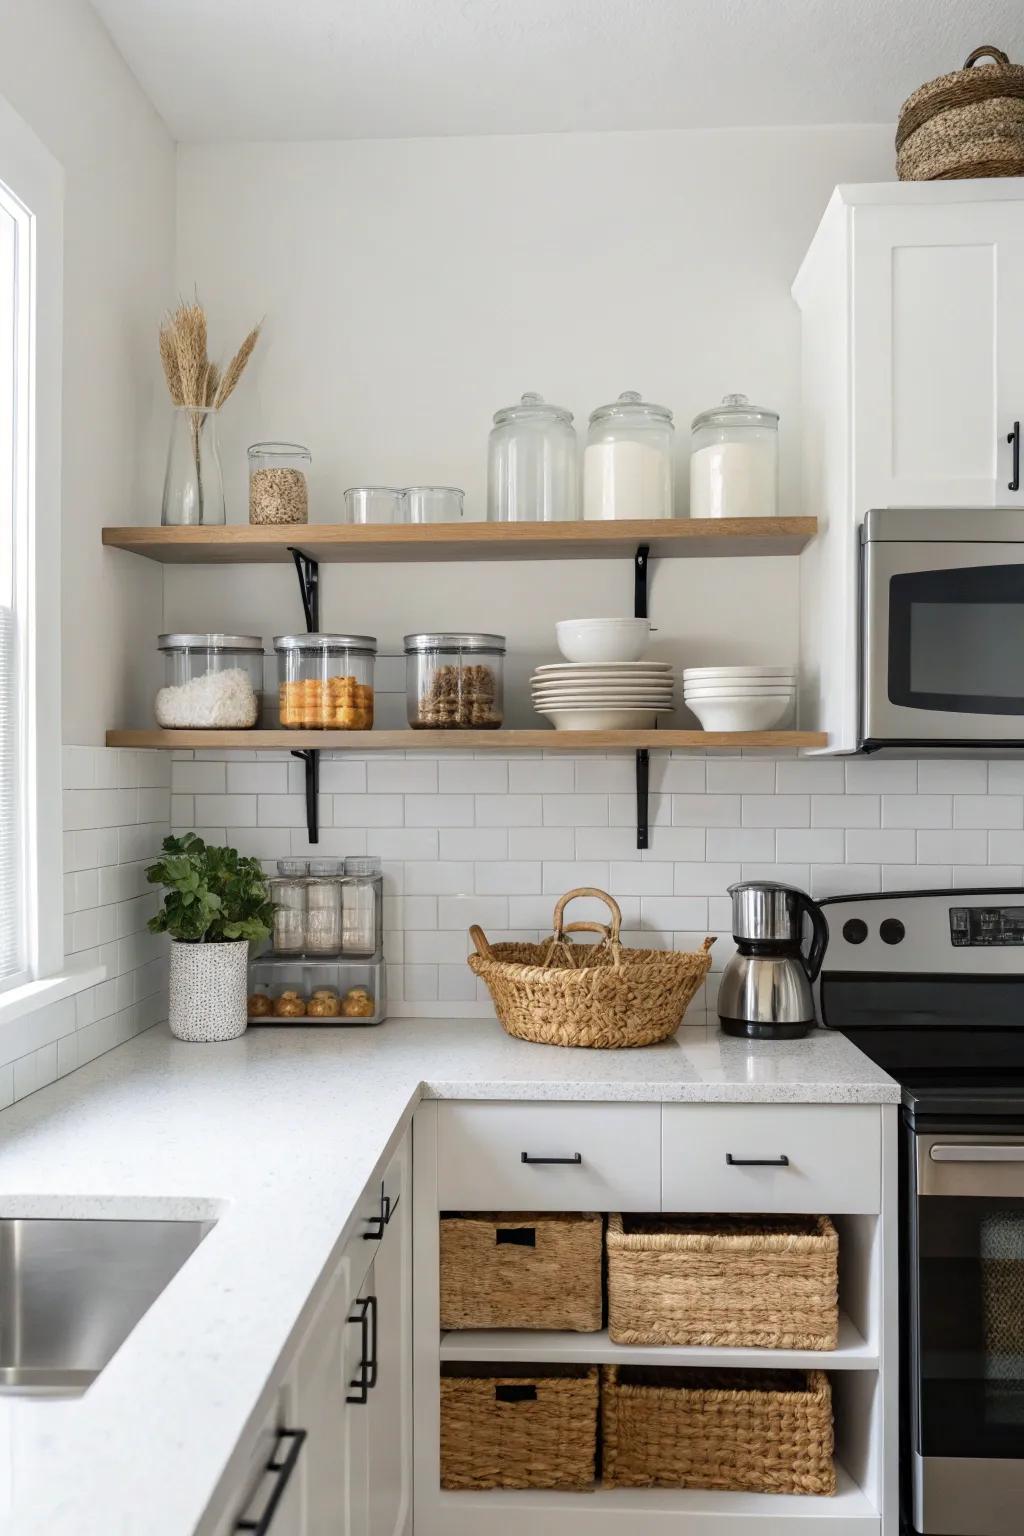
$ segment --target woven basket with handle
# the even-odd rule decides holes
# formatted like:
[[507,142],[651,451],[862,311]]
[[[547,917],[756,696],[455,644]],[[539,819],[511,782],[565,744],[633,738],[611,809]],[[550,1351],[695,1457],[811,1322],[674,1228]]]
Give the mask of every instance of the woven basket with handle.
[[[467,962],[487,986],[501,1023],[509,1035],[539,1043],[600,1048],[639,1047],[666,1039],[678,1029],[686,1009],[710,969],[711,936],[697,953],[628,948],[620,943],[621,910],[612,897],[597,888],[577,888],[563,895],[554,909],[554,935],[542,943],[490,943],[478,925],[469,929],[476,951]],[[594,897],[604,902],[611,912],[611,923],[563,922],[566,904],[579,897]],[[597,945],[576,944],[566,936],[584,930],[601,936]]]
[[969,54],[963,69],[939,77],[921,86],[902,104],[896,139],[898,176],[902,180],[919,180],[1015,176],[1024,175],[1024,67],[1013,64],[1000,49],[984,45]]

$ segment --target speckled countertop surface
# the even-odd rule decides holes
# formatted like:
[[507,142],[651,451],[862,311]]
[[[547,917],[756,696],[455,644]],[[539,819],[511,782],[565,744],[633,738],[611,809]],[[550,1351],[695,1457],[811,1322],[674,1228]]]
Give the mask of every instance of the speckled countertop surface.
[[420,1098],[855,1103],[897,1103],[899,1087],[842,1038],[817,1032],[801,1042],[748,1044],[724,1038],[713,1028],[690,1027],[662,1046],[631,1052],[567,1051],[509,1040],[493,1020],[397,1020],[369,1030],[261,1030],[217,1046],[184,1045],[157,1028],[0,1114],[0,1215],[182,1218],[215,1216],[218,1222],[84,1396],[72,1400],[0,1396],[0,1530],[18,1536],[191,1536],[283,1355],[306,1300],[355,1214],[356,1202],[375,1167],[399,1140]]

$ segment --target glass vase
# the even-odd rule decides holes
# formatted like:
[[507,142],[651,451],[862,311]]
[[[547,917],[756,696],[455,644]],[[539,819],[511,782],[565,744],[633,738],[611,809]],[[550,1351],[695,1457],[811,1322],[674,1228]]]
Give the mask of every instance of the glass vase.
[[162,524],[174,526],[223,525],[226,520],[224,488],[217,439],[217,412],[211,408],[181,406],[174,409],[168,452],[162,502]]

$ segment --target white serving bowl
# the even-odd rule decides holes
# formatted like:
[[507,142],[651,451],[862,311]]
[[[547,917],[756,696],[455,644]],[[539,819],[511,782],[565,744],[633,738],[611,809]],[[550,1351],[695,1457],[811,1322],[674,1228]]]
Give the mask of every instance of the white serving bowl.
[[684,697],[724,698],[739,697],[756,697],[772,695],[794,696],[796,692],[795,686],[782,684],[778,685],[750,685],[742,685],[715,687],[710,685],[706,687],[684,686]]
[[572,662],[582,663],[635,662],[642,658],[649,644],[650,624],[647,618],[600,618],[559,621],[556,625],[557,642],[562,655]]
[[734,677],[782,677],[792,678],[797,675],[796,668],[784,666],[731,666],[729,667],[696,667],[683,669],[683,679],[724,679]]
[[764,731],[781,727],[789,723],[795,701],[793,696],[781,697],[765,696],[758,698],[716,699],[701,699],[687,700],[687,705],[697,717],[705,731]]
[[628,730],[649,729],[655,726],[658,712],[657,708],[644,709],[632,708],[570,708],[548,707],[538,712],[549,719],[557,730]]

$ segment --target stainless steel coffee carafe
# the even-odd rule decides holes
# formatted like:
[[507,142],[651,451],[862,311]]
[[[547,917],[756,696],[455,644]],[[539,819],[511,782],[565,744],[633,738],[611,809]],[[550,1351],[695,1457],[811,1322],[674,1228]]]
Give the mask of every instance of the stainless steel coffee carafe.
[[[820,969],[828,937],[828,927],[822,910],[803,890],[771,881],[751,881],[731,885],[733,934],[738,947],[723,973],[718,1000],[719,1017],[725,1033],[753,1038],[795,1038],[804,1035],[815,1023],[812,984]],[[804,915],[811,920],[811,940],[806,954],[802,946]]]

